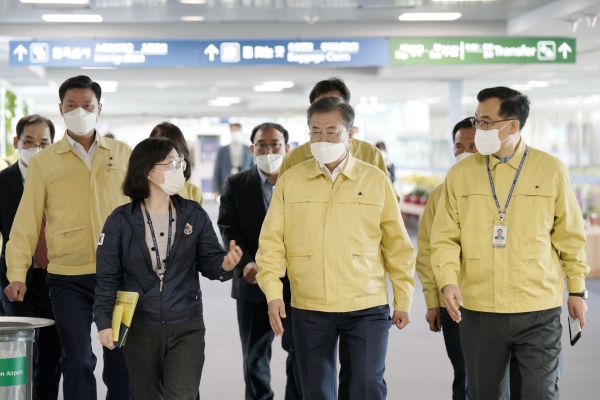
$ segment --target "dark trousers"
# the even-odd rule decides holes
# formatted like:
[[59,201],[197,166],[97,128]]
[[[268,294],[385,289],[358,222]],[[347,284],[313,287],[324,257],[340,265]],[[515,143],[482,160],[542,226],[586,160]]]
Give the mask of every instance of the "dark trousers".
[[461,309],[462,319],[460,326],[461,342],[471,389],[472,399],[477,400],[497,399],[505,400],[510,398],[509,369],[511,354],[514,354],[521,376],[521,393],[523,398],[530,400],[550,400],[559,398],[558,381],[560,373],[561,334],[562,328],[560,321],[561,307],[534,312],[511,314],[487,313]]
[[[63,375],[63,391],[65,400],[93,400],[97,399],[96,382],[94,374],[96,363],[96,357],[92,351],[91,342],[92,307],[94,302],[94,294],[96,283],[95,274],[72,276],[48,274],[46,279],[50,292],[51,301],[63,353],[60,364]],[[129,376],[121,349],[110,350],[103,347],[104,368],[102,376],[107,389],[107,400],[126,400],[133,399],[133,390],[130,390]]]
[[339,377],[338,400],[349,400],[350,398],[351,367],[350,362],[350,356],[345,334],[341,333],[339,339],[339,345],[338,349],[339,353],[339,358],[340,366]]
[[[56,400],[58,396],[61,373],[59,362],[62,350],[56,325],[36,329],[33,350],[33,400]],[[4,302],[4,308],[8,316],[22,317],[45,318],[55,320],[49,296],[49,289],[45,282],[46,271],[35,268],[32,272],[32,278],[27,289],[23,302]]]
[[346,342],[349,354],[352,379],[349,383],[349,400],[378,400],[386,398],[387,389],[384,377],[386,352],[391,320],[389,306],[386,305],[353,312],[337,313],[318,312],[293,308],[293,327],[294,343],[301,390],[304,400],[333,400],[337,399],[336,386],[336,357],[338,337],[343,333],[346,337]]
[[133,321],[124,347],[125,357],[135,389],[136,399],[145,400],[193,400],[197,399],[205,357],[205,328],[203,320],[199,319],[180,325],[150,325]]
[[[271,348],[274,337],[269,321],[268,312],[268,306],[266,300],[256,304],[237,300],[237,314],[240,337],[242,345],[244,376],[246,387],[245,400],[271,400],[275,397],[271,387],[270,361],[272,352]],[[285,400],[299,400],[301,397],[296,385],[293,344],[292,323],[292,308],[286,305],[286,318],[282,320],[284,327],[284,334],[282,338],[282,347],[288,354],[286,361],[286,371],[287,379]]]

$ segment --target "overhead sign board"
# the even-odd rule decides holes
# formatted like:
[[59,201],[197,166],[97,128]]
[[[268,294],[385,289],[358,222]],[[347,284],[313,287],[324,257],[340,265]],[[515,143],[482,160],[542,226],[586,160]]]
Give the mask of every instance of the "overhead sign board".
[[389,64],[389,39],[333,39],[311,40],[271,40],[209,41],[179,40],[170,41],[150,40],[74,40],[42,41],[10,41],[10,66],[28,66],[35,65],[53,68],[86,67],[145,67],[239,65],[328,65],[351,66],[381,66]]
[[364,38],[360,39],[235,40],[131,40],[121,39],[99,40],[56,40],[10,41],[9,66],[42,66],[50,68],[109,67],[189,67],[235,65],[281,65],[375,66],[414,64],[490,64],[513,63],[574,63],[576,59],[575,50],[575,39],[563,38],[427,38],[423,39],[411,38]]
[[421,39],[411,38],[395,38],[390,40],[390,64],[395,65],[418,64],[496,64],[511,63],[516,64],[543,63],[547,64],[562,63],[576,63],[576,52],[575,39],[567,38],[444,38],[440,39],[430,38]]

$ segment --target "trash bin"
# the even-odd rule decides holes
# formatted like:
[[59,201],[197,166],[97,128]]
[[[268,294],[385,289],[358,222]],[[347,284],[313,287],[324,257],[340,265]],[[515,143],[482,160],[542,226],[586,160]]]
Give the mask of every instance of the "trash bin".
[[54,324],[53,320],[39,318],[17,317],[0,317],[0,399],[21,400],[32,400],[33,358],[33,344],[35,336],[35,329],[48,326]]

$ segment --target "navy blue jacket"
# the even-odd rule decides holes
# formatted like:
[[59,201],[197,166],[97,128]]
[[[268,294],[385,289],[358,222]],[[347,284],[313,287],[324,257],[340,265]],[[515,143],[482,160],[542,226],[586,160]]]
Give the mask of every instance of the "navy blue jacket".
[[[205,211],[197,202],[184,199],[177,195],[171,197],[176,210],[176,225],[174,240],[167,264],[167,269],[163,279],[163,291],[159,290],[160,280],[152,268],[151,255],[146,244],[144,221],[140,202],[133,202],[117,208],[106,221],[97,250],[96,295],[93,311],[95,321],[99,331],[111,327],[112,314],[118,290],[136,292],[141,294],[132,320],[154,325],[179,325],[194,320],[202,318],[202,300],[198,272],[209,279],[225,281],[231,279],[232,272],[225,272],[222,268],[223,259],[226,254],[219,243],[210,219]],[[191,233],[186,229],[186,225],[191,225]]]

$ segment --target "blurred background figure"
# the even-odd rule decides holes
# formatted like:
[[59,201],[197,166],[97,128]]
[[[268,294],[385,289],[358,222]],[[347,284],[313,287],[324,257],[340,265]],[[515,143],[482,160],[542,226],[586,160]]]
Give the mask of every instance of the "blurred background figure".
[[116,139],[115,138],[114,134],[110,133],[106,133],[104,136],[104,137],[112,139]]
[[202,205],[203,201],[202,191],[199,187],[189,182],[192,173],[193,161],[182,131],[174,124],[167,122],[163,122],[163,123],[156,125],[151,132],[150,137],[166,137],[172,141],[180,157],[184,159],[189,167],[185,169],[184,174],[186,182],[179,195],[186,199],[195,201]]
[[378,142],[375,146],[379,149],[385,162],[388,173],[390,178],[393,184],[395,181],[395,169],[394,165],[390,160],[389,155],[387,152],[386,146],[384,142]]
[[252,155],[249,146],[242,144],[243,138],[242,125],[235,123],[230,125],[231,144],[222,147],[219,150],[215,164],[213,183],[213,192],[216,200],[220,195],[225,179],[230,175],[240,172],[249,168],[254,164]]

